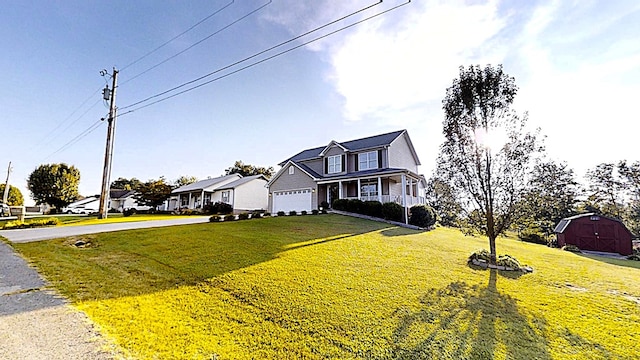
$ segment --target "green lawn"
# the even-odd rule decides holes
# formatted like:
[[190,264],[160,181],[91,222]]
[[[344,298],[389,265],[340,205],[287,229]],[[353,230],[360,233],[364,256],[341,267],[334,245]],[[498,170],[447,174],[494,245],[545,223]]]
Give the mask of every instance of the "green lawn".
[[[174,219],[184,217],[190,217],[187,215],[159,214],[136,214],[126,217],[119,213],[109,213],[106,219],[98,219],[96,215],[46,215],[28,218],[24,221],[28,223],[32,221],[43,219],[56,218],[61,222],[58,226],[72,226],[91,225],[112,223],[131,222]],[[15,220],[0,220],[0,230],[5,223]]]
[[498,253],[508,253],[536,269],[533,273],[517,277],[510,273],[471,269],[465,260],[472,251],[487,246],[485,239],[462,236],[457,230],[441,228],[428,232],[417,232],[373,222],[334,215],[271,218],[88,235],[91,246],[81,249],[71,246],[72,238],[12,245],[35,264],[59,290],[90,317],[133,358],[238,359],[301,359],[353,358],[376,359],[635,359],[640,352],[640,269],[509,239],[498,239]]

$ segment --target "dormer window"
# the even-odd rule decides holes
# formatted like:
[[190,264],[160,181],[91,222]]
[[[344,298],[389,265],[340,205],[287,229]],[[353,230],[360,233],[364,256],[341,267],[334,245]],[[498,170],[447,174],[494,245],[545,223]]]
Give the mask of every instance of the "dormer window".
[[328,156],[327,159],[327,173],[330,174],[338,173],[342,172],[342,155],[337,155],[333,156]]
[[362,171],[363,170],[376,169],[379,167],[378,160],[378,151],[372,151],[370,152],[358,154],[358,170]]

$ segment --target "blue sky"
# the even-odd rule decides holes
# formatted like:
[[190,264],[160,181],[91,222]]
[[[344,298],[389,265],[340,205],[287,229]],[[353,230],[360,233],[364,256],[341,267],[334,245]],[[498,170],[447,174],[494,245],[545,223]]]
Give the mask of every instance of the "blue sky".
[[[135,177],[144,181],[164,176],[170,181],[184,175],[202,178],[220,175],[237,160],[260,166],[273,166],[302,149],[407,128],[422,162],[421,172],[430,177],[443,138],[441,101],[461,65],[501,63],[520,88],[514,108],[529,112],[529,125],[542,128],[550,158],[568,163],[579,176],[602,161],[640,160],[636,137],[638,114],[632,109],[640,92],[640,5],[634,1],[413,1],[406,6],[190,92],[117,118],[112,178]],[[3,181],[9,160],[14,164],[10,182],[21,189],[27,200],[26,178],[39,164],[64,162],[76,166],[81,172],[80,193],[86,195],[99,194],[107,129],[104,124],[73,142],[108,112],[98,91],[106,84],[99,71],[121,69],[116,103],[123,114],[126,106],[251,55],[376,2],[372,1],[221,0],[209,1],[66,1],[7,1],[0,15],[1,46],[0,107],[2,111],[0,173]],[[323,30],[317,36],[404,2],[387,0],[355,17]],[[270,4],[189,50],[138,77],[134,77],[264,5]],[[174,41],[132,65],[126,66],[228,4],[226,8]]]

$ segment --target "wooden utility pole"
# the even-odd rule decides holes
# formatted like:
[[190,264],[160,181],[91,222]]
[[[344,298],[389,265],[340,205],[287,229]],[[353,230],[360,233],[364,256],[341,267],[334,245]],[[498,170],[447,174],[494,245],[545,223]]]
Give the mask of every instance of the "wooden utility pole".
[[117,75],[118,73],[114,66],[112,77],[112,89],[109,91],[108,86],[104,89],[103,96],[105,100],[110,100],[110,107],[108,119],[108,127],[105,155],[100,202],[98,219],[106,219],[108,212],[108,205],[111,169],[112,161],[114,137],[115,137],[116,103]]

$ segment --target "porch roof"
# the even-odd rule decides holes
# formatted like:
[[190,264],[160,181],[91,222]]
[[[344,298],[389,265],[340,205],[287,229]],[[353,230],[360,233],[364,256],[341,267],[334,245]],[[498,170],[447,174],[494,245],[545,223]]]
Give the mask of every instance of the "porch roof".
[[351,173],[345,175],[333,176],[327,176],[319,178],[317,181],[319,184],[324,183],[328,183],[338,181],[351,180],[355,180],[363,178],[383,176],[398,175],[405,174],[416,179],[420,180],[424,180],[424,177],[422,175],[416,174],[406,169],[398,168],[387,168],[385,169],[375,169],[362,171]]

